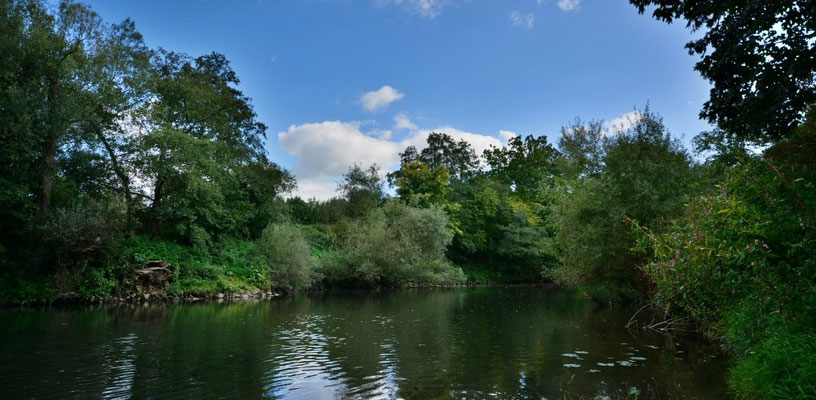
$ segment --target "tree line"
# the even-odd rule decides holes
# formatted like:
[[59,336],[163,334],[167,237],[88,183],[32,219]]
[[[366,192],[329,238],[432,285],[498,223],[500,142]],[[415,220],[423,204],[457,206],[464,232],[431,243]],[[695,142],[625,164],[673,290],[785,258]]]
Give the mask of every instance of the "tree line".
[[196,57],[146,45],[131,20],[108,24],[86,5],[64,1],[54,10],[37,0],[0,0],[0,285],[0,301],[71,299],[102,301],[121,296],[134,272],[153,259],[168,263],[175,277],[164,295],[173,298],[253,291],[461,284],[468,282],[549,280],[577,288],[601,304],[652,301],[670,313],[688,316],[725,342],[737,357],[730,378],[737,394],[750,398],[803,398],[816,395],[816,283],[816,249],[813,224],[816,207],[816,102],[813,1],[752,2],[630,1],[665,22],[684,17],[691,28],[707,31],[687,49],[703,57],[696,68],[714,85],[702,114],[717,127],[694,138],[691,153],[665,128],[661,116],[646,105],[624,127],[609,127],[601,121],[576,120],[563,127],[555,144],[545,136],[517,136],[478,155],[470,144],[441,132],[430,133],[425,147],[404,149],[398,170],[382,171],[376,165],[352,165],[338,184],[338,197],[323,202],[290,196],[297,182],[291,173],[267,158],[262,145],[266,133],[227,58],[217,52]]

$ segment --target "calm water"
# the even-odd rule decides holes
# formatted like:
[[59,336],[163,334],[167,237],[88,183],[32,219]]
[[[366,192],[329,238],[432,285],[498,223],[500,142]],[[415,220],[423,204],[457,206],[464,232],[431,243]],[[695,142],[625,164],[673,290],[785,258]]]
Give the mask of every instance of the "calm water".
[[528,287],[471,288],[372,293],[319,294],[251,303],[119,307],[86,309],[0,310],[0,398],[158,398],[284,398],[307,399],[354,398],[555,398],[623,393],[633,385],[648,393],[645,397],[678,397],[720,399],[725,397],[725,360],[715,346],[699,338],[632,332],[623,328],[633,311],[598,309],[579,296],[563,290]]

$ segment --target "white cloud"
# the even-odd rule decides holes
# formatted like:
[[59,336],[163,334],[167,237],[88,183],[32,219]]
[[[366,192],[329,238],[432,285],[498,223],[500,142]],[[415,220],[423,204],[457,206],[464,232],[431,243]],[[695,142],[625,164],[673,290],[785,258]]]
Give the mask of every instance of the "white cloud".
[[640,112],[635,110],[613,119],[608,122],[603,132],[604,136],[614,135],[629,129],[643,118],[643,114]]
[[522,27],[526,29],[531,29],[534,25],[534,17],[533,13],[522,14],[517,11],[511,11],[510,16],[511,24],[514,26],[518,26]]
[[511,139],[515,137],[520,136],[515,132],[507,130],[500,130],[499,132],[499,136],[501,140],[505,143],[506,143]]
[[297,189],[289,196],[298,196],[305,200],[311,199],[326,200],[340,196],[337,192],[337,185],[338,179],[334,177],[322,177],[318,178],[309,178],[303,179],[299,178],[297,181]]
[[563,11],[573,11],[577,9],[580,3],[580,0],[558,0],[557,4],[558,8],[562,10]]
[[366,111],[373,112],[384,110],[391,103],[399,100],[404,97],[404,93],[398,91],[390,86],[386,85],[375,91],[370,91],[363,94],[360,99],[361,104]]
[[348,167],[356,163],[367,165],[376,163],[381,166],[392,166],[398,161],[399,144],[365,134],[360,130],[361,124],[357,122],[326,121],[324,122],[290,126],[287,131],[278,133],[278,142],[282,149],[299,158],[292,170],[297,177],[303,179],[322,178],[334,176],[338,176],[347,171]]
[[365,132],[361,129],[366,125],[360,122],[326,121],[291,126],[285,131],[278,133],[278,144],[284,150],[298,158],[292,169],[298,180],[298,186],[293,195],[324,200],[335,196],[336,183],[349,167],[355,164],[368,165],[377,164],[385,171],[394,170],[399,165],[399,153],[409,146],[414,146],[420,150],[427,146],[426,139],[431,132],[446,133],[456,140],[465,140],[471,144],[478,155],[492,146],[502,146],[512,132],[502,130],[498,137],[464,131],[448,126],[441,126],[434,129],[414,129],[402,140],[391,140],[392,131],[386,130],[372,130]]
[[397,5],[402,7],[410,13],[417,14],[425,18],[434,18],[440,15],[443,8],[456,2],[455,0],[376,0],[376,3],[383,5]]
[[406,129],[411,130],[415,130],[418,128],[411,120],[406,112],[403,111],[399,113],[394,117],[394,128],[398,130],[402,130]]
[[393,131],[391,130],[385,129],[383,130],[374,130],[370,132],[373,136],[375,136],[380,139],[385,140],[390,140],[393,135]]

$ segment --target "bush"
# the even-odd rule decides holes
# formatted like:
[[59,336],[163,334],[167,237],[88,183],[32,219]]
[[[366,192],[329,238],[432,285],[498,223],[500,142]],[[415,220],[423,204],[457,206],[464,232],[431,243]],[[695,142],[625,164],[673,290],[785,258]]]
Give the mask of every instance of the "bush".
[[104,264],[117,255],[117,243],[119,230],[125,220],[125,207],[123,202],[106,199],[97,200],[93,199],[80,199],[67,207],[54,209],[41,228],[41,238],[48,247],[46,251],[52,259],[52,265],[59,267],[69,267],[84,266],[88,264]]
[[731,372],[729,381],[732,386],[738,389],[741,396],[748,398],[781,399],[816,398],[816,335],[812,332],[792,332],[782,327],[777,326],[773,332],[754,346],[751,351],[743,356]]
[[452,238],[452,234],[447,227],[447,216],[439,207],[423,209],[408,206],[398,201],[389,201],[365,218],[351,223],[347,228],[339,250],[322,260],[321,267],[328,280],[336,282],[346,280],[359,279],[373,286],[394,286],[456,283],[464,281],[464,275],[460,269],[453,266],[445,259],[445,251]]
[[816,163],[812,151],[816,135],[810,134],[775,146],[766,152],[767,157],[745,157],[716,189],[689,202],[684,215],[663,234],[655,234],[645,231],[644,239],[653,249],[656,258],[644,268],[656,284],[656,299],[669,307],[697,318],[717,334],[727,339],[738,359],[730,381],[739,393],[749,397],[777,398],[816,397],[816,285],[813,280],[816,276],[816,188]]
[[170,294],[175,296],[198,295],[206,296],[222,292],[240,293],[260,289],[268,289],[271,285],[267,266],[253,254],[255,247],[253,242],[237,239],[225,239],[206,250],[191,246],[187,246],[163,239],[144,236],[135,236],[125,242],[125,255],[132,268],[142,268],[149,260],[162,260],[169,263],[174,271],[174,281],[168,290]]
[[312,255],[310,246],[304,234],[297,226],[290,224],[270,224],[262,233],[261,237],[255,244],[255,253],[264,258],[269,270],[273,285],[280,289],[291,291],[310,287],[316,278],[315,270],[316,260]]
[[[611,297],[603,300],[611,301],[616,297],[630,297],[648,292],[648,283],[639,267],[648,261],[648,257],[633,250],[637,242],[637,236],[631,226],[631,220],[660,232],[666,221],[679,215],[682,211],[684,197],[694,189],[690,183],[693,176],[689,156],[676,139],[672,138],[663,125],[661,118],[647,108],[629,129],[603,139],[599,155],[593,153],[591,158],[599,158],[603,161],[592,173],[563,181],[553,206],[552,222],[556,229],[556,241],[559,249],[561,265],[552,270],[545,270],[544,275],[560,282],[575,286],[599,286],[599,292],[608,293]],[[582,163],[580,151],[578,157],[566,163]],[[572,140],[575,133],[565,133],[565,138]]]

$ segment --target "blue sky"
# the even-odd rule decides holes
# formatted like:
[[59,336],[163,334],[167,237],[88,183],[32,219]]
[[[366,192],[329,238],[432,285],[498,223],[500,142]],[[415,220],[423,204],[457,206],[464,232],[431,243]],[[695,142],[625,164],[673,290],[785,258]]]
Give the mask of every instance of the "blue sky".
[[250,96],[261,121],[269,125],[267,147],[271,159],[296,173],[299,183],[297,194],[307,197],[331,198],[337,177],[354,161],[365,165],[375,162],[387,169],[396,167],[397,153],[408,145],[421,145],[429,130],[443,131],[472,142],[477,149],[501,144],[512,134],[546,135],[555,143],[561,128],[576,117],[613,121],[650,102],[652,109],[662,114],[669,130],[686,141],[710,126],[697,116],[710,87],[692,68],[696,60],[682,48],[692,35],[682,24],[667,25],[640,14],[625,0],[192,0],[126,2],[103,0],[88,2],[109,23],[131,17],[149,45],[195,55],[217,51],[227,56],[242,82],[239,88]]

